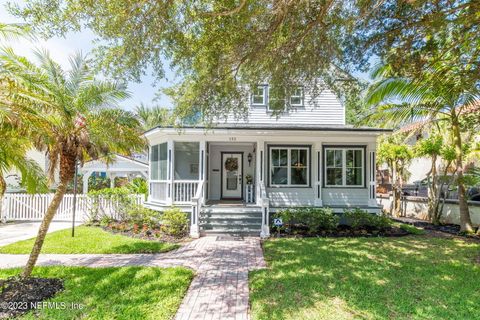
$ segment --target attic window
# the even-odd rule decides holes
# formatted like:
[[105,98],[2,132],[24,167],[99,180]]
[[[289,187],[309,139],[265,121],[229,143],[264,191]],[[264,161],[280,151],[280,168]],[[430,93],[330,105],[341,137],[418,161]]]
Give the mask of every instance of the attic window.
[[303,92],[303,87],[298,87],[293,90],[291,95],[290,98],[290,105],[293,106],[303,106],[303,99],[304,101]]
[[262,86],[257,86],[253,91],[251,95],[251,104],[257,106],[265,106],[266,104],[267,99],[266,94],[267,90],[265,89],[268,88],[264,85],[260,85]]

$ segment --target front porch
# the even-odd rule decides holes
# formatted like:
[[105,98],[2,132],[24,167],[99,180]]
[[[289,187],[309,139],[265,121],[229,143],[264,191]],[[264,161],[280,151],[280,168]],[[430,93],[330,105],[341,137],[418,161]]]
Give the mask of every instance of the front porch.
[[[269,237],[268,219],[269,205],[262,173],[263,167],[262,162],[264,155],[264,143],[246,141],[242,142],[214,141],[205,141],[193,142],[172,139],[150,147],[150,167],[149,196],[146,205],[158,210],[163,210],[172,206],[176,206],[189,213],[191,224],[190,228],[192,237],[199,237],[202,230],[215,230],[219,232],[242,232]],[[244,214],[235,215],[236,211]]]

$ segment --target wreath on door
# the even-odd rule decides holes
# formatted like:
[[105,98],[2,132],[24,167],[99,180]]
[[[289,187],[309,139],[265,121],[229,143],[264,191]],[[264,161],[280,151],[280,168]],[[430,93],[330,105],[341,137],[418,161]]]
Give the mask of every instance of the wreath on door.
[[227,158],[225,162],[225,169],[228,171],[234,171],[238,170],[238,159],[236,158]]

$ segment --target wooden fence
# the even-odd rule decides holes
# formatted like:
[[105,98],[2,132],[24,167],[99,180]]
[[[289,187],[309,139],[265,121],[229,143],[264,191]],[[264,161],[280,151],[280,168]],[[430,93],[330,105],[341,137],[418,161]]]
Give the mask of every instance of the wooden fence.
[[[42,220],[49,205],[53,198],[53,194],[6,194],[0,206],[0,216],[3,221],[38,221]],[[101,197],[96,198],[83,194],[78,194],[76,202],[76,221],[86,221],[92,214],[92,210],[94,210],[102,215],[107,215],[113,218],[118,218],[119,212],[122,211],[124,204],[119,201]],[[54,217],[54,221],[68,221],[72,220],[73,208],[73,202],[74,198],[73,194],[66,194],[63,199]],[[143,204],[144,199],[144,195],[139,195],[133,194],[129,196],[133,203],[139,205]]]

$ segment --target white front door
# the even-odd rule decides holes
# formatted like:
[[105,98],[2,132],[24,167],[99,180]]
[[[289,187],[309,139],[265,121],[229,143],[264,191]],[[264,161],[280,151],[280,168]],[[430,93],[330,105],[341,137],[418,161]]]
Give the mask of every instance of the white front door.
[[242,195],[243,185],[242,181],[243,171],[242,165],[243,161],[243,153],[231,153],[223,152],[221,157],[222,161],[222,198],[227,199],[242,199]]

